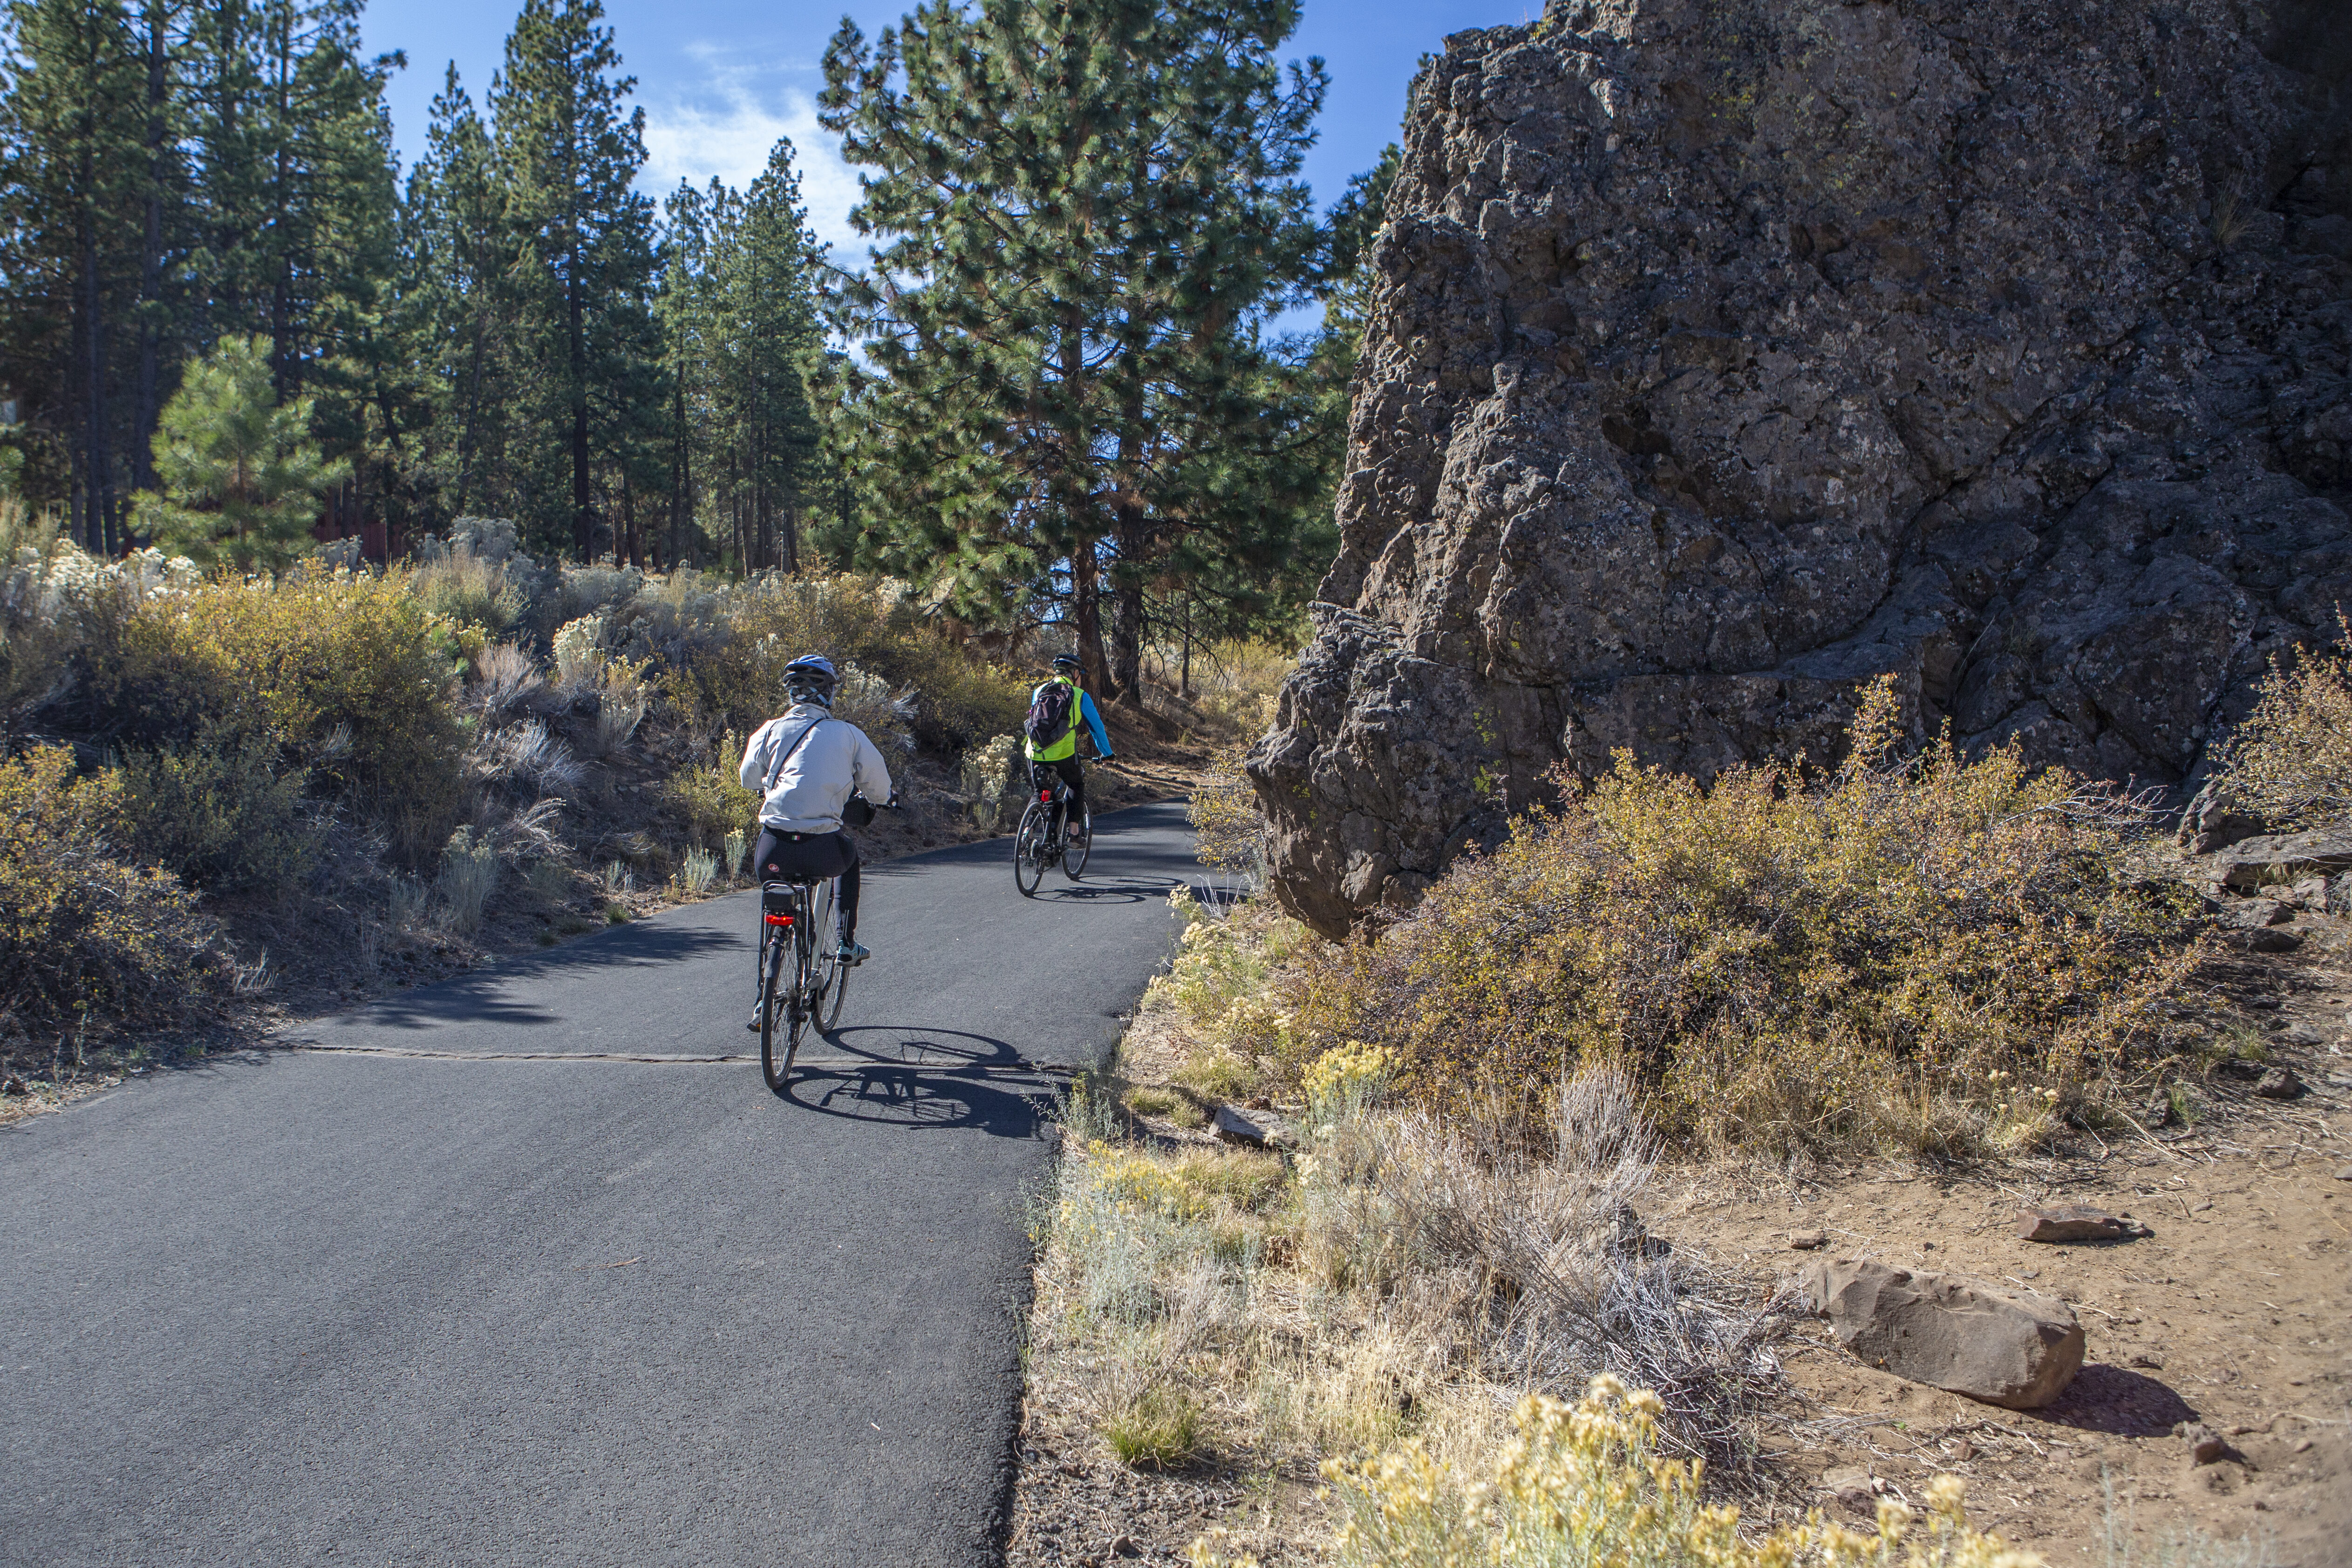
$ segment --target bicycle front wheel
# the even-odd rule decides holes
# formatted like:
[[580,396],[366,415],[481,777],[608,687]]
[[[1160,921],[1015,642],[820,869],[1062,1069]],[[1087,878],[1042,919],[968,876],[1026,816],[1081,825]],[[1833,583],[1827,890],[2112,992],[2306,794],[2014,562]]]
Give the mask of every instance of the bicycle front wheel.
[[760,987],[761,1058],[764,1077],[772,1091],[782,1093],[790,1077],[793,1051],[791,1034],[779,1031],[786,1006],[784,967],[791,938],[784,934],[786,928],[766,927],[762,948],[761,979]]
[[1075,830],[1066,835],[1062,857],[1062,868],[1067,879],[1075,882],[1080,879],[1090,855],[1091,844],[1091,829],[1090,812],[1079,816]]
[[819,1033],[830,1037],[838,1023],[850,967],[840,962],[837,926],[837,881],[828,881],[821,886],[816,899],[817,914],[813,939],[816,943],[814,971],[815,975],[811,1009]]
[[1046,865],[1047,813],[1034,801],[1024,813],[1015,837],[1014,852],[1016,884],[1024,896],[1034,898]]

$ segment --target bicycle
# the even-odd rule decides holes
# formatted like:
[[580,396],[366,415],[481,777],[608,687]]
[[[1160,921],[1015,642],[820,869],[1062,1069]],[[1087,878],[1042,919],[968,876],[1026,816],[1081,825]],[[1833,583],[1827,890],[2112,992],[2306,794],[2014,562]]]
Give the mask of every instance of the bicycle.
[[1070,786],[1057,774],[1036,791],[1036,798],[1029,803],[1015,835],[1014,854],[1016,885],[1024,897],[1035,897],[1046,868],[1057,860],[1070,881],[1079,880],[1091,852],[1091,808],[1080,813],[1080,831],[1073,836],[1066,831]]
[[761,885],[761,935],[758,960],[760,1029],[763,1073],[771,1091],[781,1093],[787,1083],[801,1038],[812,1021],[822,1034],[831,1034],[840,1016],[849,969],[840,962],[835,927],[837,878],[763,881]]

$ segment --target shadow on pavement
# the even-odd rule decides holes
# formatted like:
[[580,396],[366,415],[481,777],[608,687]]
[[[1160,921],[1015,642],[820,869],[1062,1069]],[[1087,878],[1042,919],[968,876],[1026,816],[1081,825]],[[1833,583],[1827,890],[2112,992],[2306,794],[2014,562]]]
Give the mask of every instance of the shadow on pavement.
[[840,1119],[925,1129],[975,1129],[1001,1138],[1034,1139],[1041,1135],[1053,1098],[1052,1082],[1034,1069],[971,1067],[947,1068],[876,1065],[855,1067],[823,1065],[797,1069],[780,1097],[799,1108]]
[[1166,900],[1171,884],[1165,882],[1124,882],[1108,884],[1088,881],[1041,889],[1036,897],[1047,902],[1103,902],[1129,903]]
[[926,1128],[973,1128],[1000,1137],[1035,1138],[1041,1131],[1057,1087],[1048,1073],[1024,1061],[1008,1042],[964,1031],[887,1026],[855,1026],[840,1028],[805,1055],[780,1097],[800,1108],[844,1119]]
[[734,931],[658,921],[657,918],[608,930],[543,952],[501,959],[469,973],[375,1000],[280,1036],[282,1043],[295,1044],[336,1026],[422,1028],[453,1021],[529,1026],[562,1022],[561,1016],[537,1005],[502,1000],[499,993],[516,983],[580,972],[663,966],[733,948],[750,952],[746,937]]

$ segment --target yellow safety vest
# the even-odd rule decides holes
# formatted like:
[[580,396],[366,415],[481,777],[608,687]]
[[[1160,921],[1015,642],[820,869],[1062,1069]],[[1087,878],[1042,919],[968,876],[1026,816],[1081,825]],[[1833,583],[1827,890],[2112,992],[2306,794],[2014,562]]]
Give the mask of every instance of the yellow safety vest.
[[1076,753],[1077,731],[1082,719],[1083,689],[1066,677],[1055,676],[1033,691],[1033,707],[1037,692],[1042,692],[1045,686],[1058,682],[1072,687],[1068,731],[1060,739],[1041,749],[1034,742],[1026,743],[1027,753],[1031,761],[1054,762],[1073,757]]

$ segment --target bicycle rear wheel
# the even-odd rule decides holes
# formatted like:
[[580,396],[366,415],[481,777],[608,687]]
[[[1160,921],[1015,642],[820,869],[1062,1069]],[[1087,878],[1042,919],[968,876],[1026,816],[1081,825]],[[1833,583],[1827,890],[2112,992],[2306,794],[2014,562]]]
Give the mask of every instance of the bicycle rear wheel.
[[827,881],[818,888],[813,939],[816,942],[812,1011],[819,1033],[830,1037],[838,1023],[850,967],[840,962],[837,923],[838,881]]
[[793,1042],[789,1033],[780,1037],[779,1027],[785,1006],[783,968],[791,942],[790,928],[763,925],[760,996],[762,1072],[772,1091],[782,1093],[790,1077]]
[[1090,855],[1091,844],[1090,811],[1080,815],[1073,831],[1066,832],[1061,860],[1063,869],[1067,879],[1073,881],[1079,880]]
[[1016,884],[1024,897],[1034,897],[1042,880],[1047,858],[1045,853],[1048,821],[1047,813],[1034,801],[1024,813],[1015,837],[1014,851]]
[[803,1037],[812,1020],[812,942],[815,940],[805,920],[796,924],[793,940],[793,973],[787,977],[782,1023],[785,1034],[782,1071],[787,1079]]

